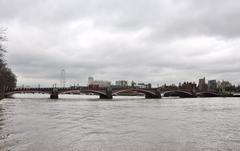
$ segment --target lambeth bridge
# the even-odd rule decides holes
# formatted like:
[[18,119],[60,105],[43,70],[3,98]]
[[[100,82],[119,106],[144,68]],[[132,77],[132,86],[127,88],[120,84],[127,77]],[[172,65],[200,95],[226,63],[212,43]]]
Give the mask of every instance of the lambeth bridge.
[[45,94],[49,94],[51,99],[58,99],[59,95],[62,94],[98,94],[100,99],[112,99],[113,97],[114,96],[119,95],[122,93],[128,93],[135,92],[140,94],[144,94],[146,99],[155,98],[160,98],[163,96],[178,96],[182,98],[204,97],[216,97],[220,96],[219,94],[215,92],[205,91],[196,91],[175,89],[171,90],[163,90],[159,88],[144,88],[130,87],[114,88],[108,87],[110,88],[96,88],[82,87],[79,87],[75,88],[21,88],[9,89],[5,90],[5,97],[8,97],[18,93],[31,93],[35,94],[36,93]]

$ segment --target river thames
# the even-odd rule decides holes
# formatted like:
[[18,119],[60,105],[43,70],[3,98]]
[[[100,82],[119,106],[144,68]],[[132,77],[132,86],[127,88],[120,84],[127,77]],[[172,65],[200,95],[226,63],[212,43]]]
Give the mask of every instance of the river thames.
[[50,100],[47,95],[15,95],[15,99],[5,99],[0,101],[0,150],[3,151],[99,151],[191,151],[201,150],[212,151],[234,151],[240,150],[240,98],[193,98],[183,99],[177,98],[145,99],[142,97],[116,97],[112,100],[99,100],[97,96],[82,96],[60,95],[60,99],[56,100]]

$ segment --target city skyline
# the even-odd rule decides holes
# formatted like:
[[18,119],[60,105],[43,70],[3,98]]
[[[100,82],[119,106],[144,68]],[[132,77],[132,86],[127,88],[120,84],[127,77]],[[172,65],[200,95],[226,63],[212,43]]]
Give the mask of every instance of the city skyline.
[[[31,88],[31,87],[35,88],[39,87],[63,87],[88,86],[93,84],[94,85],[103,85],[99,87],[121,86],[119,85],[126,86],[133,86],[133,82],[135,86],[139,86],[143,85],[144,86],[148,86],[149,84],[153,87],[175,86],[177,86],[178,87],[185,84],[187,84],[194,85],[198,87],[200,85],[205,85],[205,83],[207,88],[210,82],[211,86],[213,84],[221,85],[222,84],[229,84],[232,86],[239,87],[240,85],[240,84],[235,84],[230,81],[228,81],[224,79],[209,79],[205,77],[202,77],[198,79],[193,80],[179,81],[175,82],[177,83],[166,83],[168,82],[162,83],[156,83],[149,81],[142,81],[123,79],[117,79],[113,80],[105,79],[95,79],[95,77],[91,76],[84,80],[86,81],[82,81],[73,83],[67,83],[65,80],[67,79],[64,79],[64,86],[63,84],[62,77],[60,77],[60,81],[53,83],[50,85],[41,85],[40,83],[36,83],[32,85],[21,84],[23,85],[18,84],[17,87],[21,88],[22,87]],[[202,89],[207,89],[205,88],[204,88]]]
[[180,2],[176,0],[170,0],[158,1],[152,0],[112,1],[106,0],[100,1],[79,1],[75,0],[65,1],[48,0],[44,1],[39,0],[35,1],[26,0],[20,1],[14,0],[10,2],[4,1],[0,1],[1,10],[0,11],[0,27],[7,28],[6,33],[8,41],[4,42],[4,47],[6,47],[8,52],[6,56],[9,66],[18,77],[18,86],[23,84],[34,86],[40,84],[44,86],[50,86],[54,83],[59,83],[61,69],[65,69],[66,73],[66,83],[72,83],[87,82],[87,77],[91,75],[99,79],[114,81],[115,80],[133,80],[145,82],[151,82],[154,84],[175,83],[187,81],[196,81],[200,78],[205,77],[210,80],[212,79],[227,80],[236,85],[240,84],[239,78],[240,74],[240,57],[239,53],[240,43],[240,34],[238,16],[240,13],[240,2],[232,0],[226,1],[220,0],[204,1],[185,0]]

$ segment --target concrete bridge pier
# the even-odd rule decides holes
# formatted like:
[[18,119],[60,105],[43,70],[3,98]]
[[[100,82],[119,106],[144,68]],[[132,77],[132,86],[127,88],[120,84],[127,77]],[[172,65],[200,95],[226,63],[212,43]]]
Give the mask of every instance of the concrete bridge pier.
[[105,94],[106,92],[106,95],[100,94],[100,99],[112,99],[113,98],[112,93],[112,89],[111,88],[107,88]]
[[146,93],[145,96],[146,99],[156,99],[159,98],[157,99],[161,98],[161,93],[158,89],[157,91],[156,89],[155,94]]
[[50,95],[50,99],[58,99],[59,98],[58,95],[59,94],[53,93]]
[[50,94],[50,99],[58,99],[59,98],[58,94],[58,90],[59,89],[55,88],[51,91],[53,92]]

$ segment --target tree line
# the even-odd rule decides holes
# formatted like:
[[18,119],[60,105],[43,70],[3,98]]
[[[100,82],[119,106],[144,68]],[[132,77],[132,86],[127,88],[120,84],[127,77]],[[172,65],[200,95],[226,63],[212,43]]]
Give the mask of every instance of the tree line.
[[3,93],[4,89],[13,88],[17,87],[16,86],[16,84],[17,80],[15,75],[12,71],[7,65],[7,63],[5,59],[4,58],[5,52],[6,54],[6,49],[3,45],[3,42],[6,41],[5,33],[4,30],[0,29],[0,93]]

